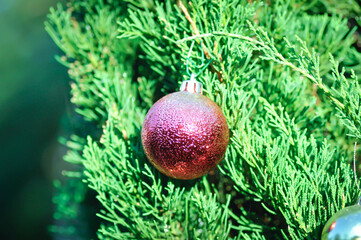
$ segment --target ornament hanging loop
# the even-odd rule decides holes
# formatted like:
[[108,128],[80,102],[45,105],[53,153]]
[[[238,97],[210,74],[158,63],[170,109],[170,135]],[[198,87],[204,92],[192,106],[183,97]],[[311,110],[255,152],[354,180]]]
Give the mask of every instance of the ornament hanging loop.
[[[188,55],[186,61],[186,69],[187,73],[190,78],[191,79],[182,82],[180,89],[180,91],[185,91],[193,93],[198,93],[202,94],[202,89],[203,87],[201,83],[196,80],[196,77],[201,73],[210,65],[213,60],[213,59],[209,60],[206,64],[205,59],[203,47],[203,41],[201,41],[201,50],[202,56],[201,61],[202,61],[200,65],[196,65],[191,59],[191,53],[194,46],[195,41],[192,41]],[[199,69],[198,72],[194,73],[195,72],[190,72],[190,63],[192,64],[195,69]]]
[[[187,74],[190,78],[194,73],[194,77],[196,77],[201,73],[212,63],[213,59],[210,59],[206,64],[205,61],[205,57],[203,47],[203,42],[201,39],[201,55],[202,53],[201,59],[201,63],[200,65],[196,65],[191,59],[191,53],[194,46],[195,41],[192,41],[188,54],[186,61],[186,68]],[[190,63],[194,68],[198,70],[198,72],[190,72]]]

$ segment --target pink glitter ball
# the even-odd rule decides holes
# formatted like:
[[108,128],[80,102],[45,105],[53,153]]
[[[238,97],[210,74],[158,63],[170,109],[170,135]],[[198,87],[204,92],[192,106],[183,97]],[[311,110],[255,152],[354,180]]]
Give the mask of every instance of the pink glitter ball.
[[229,142],[229,131],[227,122],[224,115],[219,107],[213,101],[201,94],[184,91],[170,94],[162,98],[154,104],[147,114],[142,129],[142,142],[145,153],[149,160],[159,171],[168,176],[179,179],[193,179],[203,176],[216,167],[223,158]]

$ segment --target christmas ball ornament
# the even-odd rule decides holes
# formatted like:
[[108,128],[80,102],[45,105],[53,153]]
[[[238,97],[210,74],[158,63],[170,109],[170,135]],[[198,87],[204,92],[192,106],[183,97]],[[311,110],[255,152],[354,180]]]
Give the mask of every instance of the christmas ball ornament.
[[322,234],[321,240],[361,240],[361,199],[360,197],[358,204],[353,206],[347,207],[339,211],[330,218],[324,227]]
[[142,129],[142,142],[145,153],[150,162],[161,172],[166,175],[174,178],[187,180],[197,178],[204,175],[217,166],[224,156],[229,140],[229,131],[226,119],[220,108],[213,101],[201,94],[202,92],[202,84],[194,80],[194,75],[192,75],[190,80],[182,83],[180,92],[176,92],[165,96],[155,103],[148,112],[145,118]]

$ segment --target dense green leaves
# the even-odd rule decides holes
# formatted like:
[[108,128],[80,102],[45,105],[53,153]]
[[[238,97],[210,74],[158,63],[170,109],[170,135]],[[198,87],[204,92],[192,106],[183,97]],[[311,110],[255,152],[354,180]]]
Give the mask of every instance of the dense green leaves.
[[[101,129],[100,136],[89,130],[87,140],[74,136],[66,143],[71,150],[64,158],[69,162],[83,166],[82,172],[67,174],[80,177],[95,193],[101,209],[97,216],[103,219],[97,235],[101,239],[319,239],[323,225],[334,212],[354,202],[360,193],[356,190],[348,158],[352,153],[352,141],[361,137],[360,95],[361,90],[358,80],[361,70],[359,63],[361,55],[353,46],[355,29],[348,26],[348,19],[361,11],[359,5],[352,0],[349,5],[328,1],[279,1],[275,3],[244,1],[193,1],[186,3],[147,1],[71,1],[65,10],[61,5],[50,11],[46,29],[65,54],[57,59],[68,68],[72,83],[72,100],[78,113]],[[189,57],[197,64],[201,63],[202,48],[213,63],[197,78],[204,84],[204,93],[221,107],[229,124],[231,139],[225,158],[218,170],[200,179],[192,181],[179,181],[163,176],[150,165],[142,150],[140,135],[142,123],[147,110],[163,95],[177,90],[179,83],[187,77],[186,60],[192,43],[196,43]],[[328,14],[318,11],[318,7],[323,7]]]

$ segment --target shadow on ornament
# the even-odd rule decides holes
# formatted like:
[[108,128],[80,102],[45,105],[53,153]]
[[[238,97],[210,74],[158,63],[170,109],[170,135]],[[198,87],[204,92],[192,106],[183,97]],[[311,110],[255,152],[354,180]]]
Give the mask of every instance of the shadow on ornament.
[[339,211],[330,218],[324,227],[322,233],[321,240],[361,240],[361,196],[357,204],[357,205],[347,207]]

